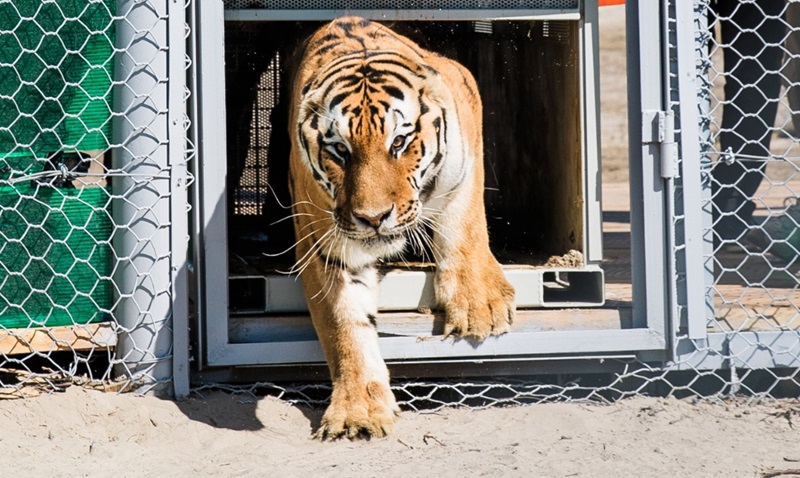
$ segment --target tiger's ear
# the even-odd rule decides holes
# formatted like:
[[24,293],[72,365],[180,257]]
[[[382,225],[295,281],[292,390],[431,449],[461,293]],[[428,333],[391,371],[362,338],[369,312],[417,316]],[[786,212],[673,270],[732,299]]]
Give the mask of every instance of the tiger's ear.
[[422,95],[431,101],[435,103],[441,108],[444,108],[453,102],[451,91],[446,85],[445,80],[439,71],[428,65],[423,65],[425,79],[423,82],[423,88]]

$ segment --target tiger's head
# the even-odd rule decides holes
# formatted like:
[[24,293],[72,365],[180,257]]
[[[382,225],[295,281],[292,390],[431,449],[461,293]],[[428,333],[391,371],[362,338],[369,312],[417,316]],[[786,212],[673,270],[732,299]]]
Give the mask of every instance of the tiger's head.
[[348,243],[374,260],[401,253],[409,238],[423,221],[423,207],[436,187],[436,178],[445,156],[446,142],[445,110],[437,72],[391,51],[371,54],[356,54],[338,58],[325,67],[303,88],[296,125],[304,162],[327,200],[335,228]]

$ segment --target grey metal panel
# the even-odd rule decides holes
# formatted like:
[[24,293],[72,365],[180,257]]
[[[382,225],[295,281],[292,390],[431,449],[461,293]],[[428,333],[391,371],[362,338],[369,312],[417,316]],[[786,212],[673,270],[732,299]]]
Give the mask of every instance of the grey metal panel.
[[[603,270],[598,268],[570,269],[563,268],[535,269],[508,267],[504,269],[506,277],[516,289],[515,303],[517,307],[526,308],[594,307],[604,305]],[[419,270],[396,270],[388,273],[381,279],[379,301],[379,310],[387,311],[396,310],[416,310],[420,308],[436,308],[434,286],[434,272]],[[268,312],[303,312],[308,311],[301,282],[297,276],[278,275],[266,276],[232,276],[231,281],[253,281],[255,287],[263,287],[264,306],[260,308],[240,308],[239,313]],[[554,281],[548,281],[549,276],[553,277]]]
[[631,196],[632,273],[634,318],[636,326],[645,326],[659,333],[664,333],[669,316],[669,310],[667,304],[666,263],[665,192],[660,167],[660,148],[658,144],[643,142],[641,129],[635,126],[642,124],[642,112],[648,110],[663,110],[661,35],[659,2],[626,2],[626,17],[628,37],[628,89]]
[[540,9],[544,10],[561,9],[570,9],[577,10],[580,4],[578,0],[429,0],[223,0],[224,8],[232,10],[254,8],[268,8],[274,10],[338,10],[342,11],[383,9],[388,10],[473,10]]
[[[567,311],[560,309],[518,310],[511,330],[511,334],[550,331],[573,331],[627,330],[631,328],[630,308],[606,308],[597,310],[585,309],[572,309]],[[316,340],[317,336],[310,317],[306,314],[277,314],[266,316],[262,313],[254,313],[249,315],[233,316],[229,318],[229,342],[234,343],[247,343]],[[416,311],[382,312],[377,319],[377,332],[379,337],[418,337],[425,341],[429,337],[442,334],[445,319],[442,313],[424,313]]]
[[[705,293],[705,316],[708,324],[713,323],[716,314],[714,302],[714,261],[713,257],[714,251],[712,226],[713,220],[711,196],[712,196],[710,173],[711,161],[706,150],[700,157],[701,179],[701,198],[702,210],[701,217],[703,234],[702,245]],[[703,78],[707,78],[708,72],[704,61],[698,61],[697,52],[701,49],[705,49],[709,47],[699,32],[708,32],[708,15],[698,13],[696,21],[695,53],[692,60],[696,62],[695,80],[701,83]],[[711,99],[704,87],[697,83],[696,97],[697,113],[699,118],[711,118]],[[698,146],[711,143],[711,126],[713,122],[704,120],[699,122],[698,131]]]
[[672,362],[666,364],[665,369],[670,371],[689,370],[717,370],[729,367],[728,342],[729,338],[727,334],[709,334],[705,340],[695,340],[684,338],[677,340],[675,347],[674,357]]
[[398,271],[386,275],[381,281],[379,297],[379,309],[388,310],[408,310],[423,307],[431,307],[435,304],[434,281],[434,274],[429,271]]
[[[199,133],[197,125],[200,105],[198,94],[200,82],[198,77],[197,60],[199,53],[198,41],[196,32],[199,28],[199,22],[197,12],[197,6],[194,1],[187,9],[187,20],[190,33],[187,39],[187,48],[190,64],[187,69],[187,86],[190,92],[188,100],[187,111],[189,126],[187,138],[194,150],[193,160],[187,165],[194,179],[194,185],[189,189],[191,205],[190,214],[190,253],[189,264],[187,268],[189,293],[192,306],[189,326],[195,330],[201,331],[204,325],[201,319],[204,315],[205,306],[200,299],[203,286],[200,282],[197,264],[202,261],[202,247],[204,240],[199,226],[202,222],[201,208],[197,206],[202,202],[199,185],[200,168],[198,156]],[[204,344],[202,340],[192,340],[190,337],[193,357],[204,357]],[[202,360],[196,360],[194,364],[202,364]]]
[[580,20],[580,14],[574,9],[490,9],[482,10],[478,9],[462,10],[449,9],[435,10],[404,10],[400,9],[384,10],[346,9],[284,10],[251,9],[225,10],[225,19],[235,21],[326,21],[345,16],[355,15],[373,20],[388,21],[443,20],[451,21],[472,20],[492,20],[496,19],[513,20]]
[[209,361],[217,355],[210,352],[224,346],[228,340],[227,322],[228,314],[228,277],[225,178],[227,174],[226,147],[226,129],[222,126],[225,113],[224,90],[224,15],[222,2],[196,2],[197,21],[195,25],[198,53],[196,58],[198,109],[196,115],[199,140],[197,146],[199,213],[200,244],[201,256],[196,265],[200,282],[200,298],[203,308],[203,315],[201,335],[205,340],[204,346],[208,351]]
[[[419,380],[423,378],[500,377],[518,375],[525,375],[587,373],[615,373],[620,374],[631,373],[631,363],[637,358],[637,354],[592,354],[572,357],[568,356],[525,358],[438,359],[409,361],[387,361],[392,379],[407,379]],[[324,381],[330,381],[327,366],[320,364],[278,364],[274,365],[247,367],[228,367],[208,370],[198,373],[195,377],[199,383],[252,383],[266,380],[275,382]]]
[[[516,290],[515,304],[519,308],[539,308],[586,307],[603,306],[605,299],[603,285],[603,271],[598,268],[572,269],[561,268],[543,269],[534,269],[507,267],[503,269],[506,277]],[[436,304],[433,287],[434,271],[396,271],[384,277],[381,283],[381,291],[379,301],[379,310],[412,310],[422,307],[435,308]],[[557,279],[559,274],[569,274],[569,289],[560,294],[554,292],[553,287],[548,285],[547,276],[551,275]]]
[[729,345],[729,351],[733,368],[765,368],[788,367],[800,367],[800,331],[775,331],[773,332],[748,332],[732,334]]
[[185,104],[186,52],[185,30],[186,16],[186,7],[181,3],[170,2],[168,6],[169,30],[168,36],[169,54],[168,77],[169,81],[168,118],[169,138],[168,155],[170,167],[170,233],[172,298],[173,370],[173,396],[179,399],[188,396],[190,391],[189,374],[189,341],[188,256],[189,230],[187,205],[188,201],[188,171],[186,161],[186,108]]
[[709,313],[714,314],[706,303],[706,279],[707,273],[704,263],[704,221],[710,220],[708,212],[699,206],[705,203],[703,193],[709,192],[702,182],[701,161],[698,139],[700,139],[697,100],[697,74],[695,60],[694,40],[695,32],[693,5],[689,2],[675,2],[676,13],[677,75],[680,117],[683,200],[685,256],[685,269],[686,305],[688,320],[688,338],[697,339],[706,338]]
[[[666,346],[664,336],[645,329],[628,330],[552,331],[525,333],[512,333],[497,337],[491,337],[480,343],[464,339],[444,339],[440,336],[427,338],[413,337],[383,337],[378,340],[381,352],[385,360],[411,360],[434,357],[441,358],[469,357],[474,358],[484,357],[529,356],[560,354],[587,354],[607,352],[620,352],[662,349]],[[242,344],[229,344],[209,350],[210,361],[217,365],[260,365],[290,363],[307,363],[324,362],[324,357],[319,342],[313,341],[274,342]]]
[[716,370],[730,368],[762,369],[784,367],[800,367],[800,331],[784,331],[750,332],[741,331],[724,333],[708,333],[705,340],[682,339],[677,342],[675,361],[666,365],[665,370]]
[[602,217],[600,137],[599,95],[599,57],[598,8],[596,2],[586,2],[580,30],[580,68],[582,97],[581,106],[583,120],[582,131],[583,142],[582,147],[583,156],[584,232],[584,256],[589,264],[598,263],[603,259],[602,242]]
[[676,177],[678,173],[678,151],[675,139],[675,113],[672,109],[672,88],[671,75],[673,71],[673,64],[671,52],[670,5],[669,0],[662,0],[660,12],[661,36],[660,46],[662,53],[662,82],[661,86],[663,106],[662,124],[660,126],[660,149],[659,156],[660,174],[664,181],[666,194],[664,204],[664,224],[666,236],[665,250],[666,254],[666,272],[667,294],[665,300],[668,319],[668,328],[670,337],[677,337],[680,318],[678,307],[678,281],[679,255],[677,251],[676,216],[678,209],[675,204],[678,187]]

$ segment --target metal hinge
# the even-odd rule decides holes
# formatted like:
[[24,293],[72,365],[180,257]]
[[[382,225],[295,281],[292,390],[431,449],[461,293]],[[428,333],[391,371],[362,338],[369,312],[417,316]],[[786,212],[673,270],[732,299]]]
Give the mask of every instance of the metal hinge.
[[675,116],[673,111],[645,110],[642,114],[642,139],[643,143],[660,144],[660,155],[661,165],[660,170],[662,178],[674,178],[678,176],[678,151],[675,139]]

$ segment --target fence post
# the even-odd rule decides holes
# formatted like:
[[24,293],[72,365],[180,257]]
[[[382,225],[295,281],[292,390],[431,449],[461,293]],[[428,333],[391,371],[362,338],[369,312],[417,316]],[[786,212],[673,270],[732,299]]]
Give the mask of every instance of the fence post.
[[115,373],[134,380],[143,392],[171,393],[172,357],[170,243],[170,186],[168,162],[168,65],[166,1],[117,0],[116,42],[117,46],[114,106],[114,136],[113,167],[119,176],[113,178],[113,214],[115,227],[113,244],[116,262],[114,277],[116,288],[114,312],[119,328],[115,362]]

